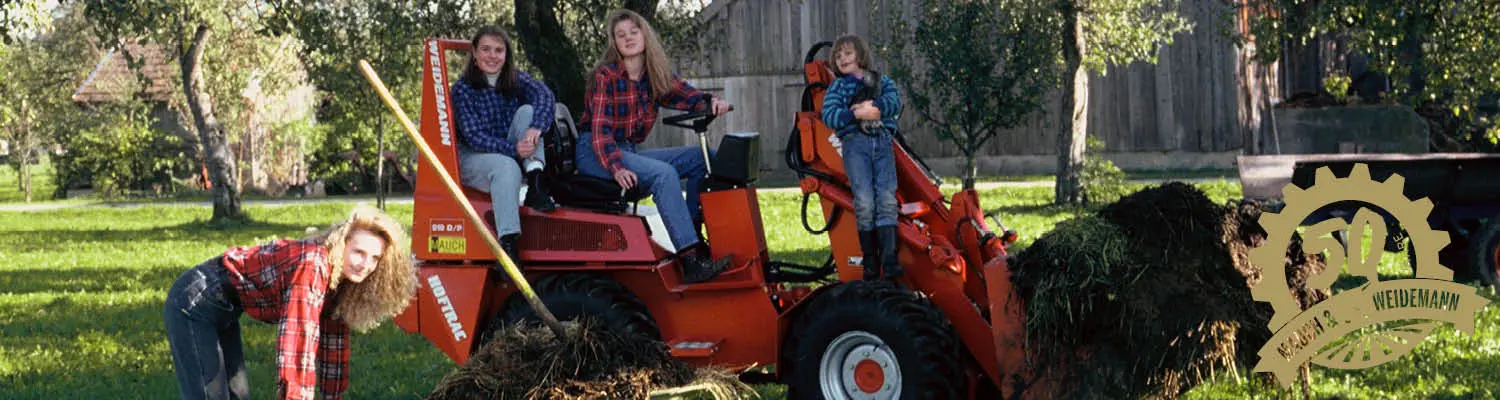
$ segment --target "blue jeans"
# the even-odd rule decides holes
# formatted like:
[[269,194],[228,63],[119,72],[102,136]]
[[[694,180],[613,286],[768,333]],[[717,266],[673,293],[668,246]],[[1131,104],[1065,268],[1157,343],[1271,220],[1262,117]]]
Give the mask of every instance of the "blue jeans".
[[[633,143],[623,142],[617,144],[622,154],[622,164],[637,175],[637,183],[649,191],[662,216],[663,222],[674,245],[679,250],[685,249],[699,242],[696,229],[695,215],[701,215],[698,188],[706,172],[705,162],[698,146],[688,146],[649,150],[637,152]],[[591,133],[582,133],[577,140],[575,159],[579,172],[592,176],[613,180],[613,176],[602,166],[594,152]]]
[[897,187],[897,177],[894,163],[893,140],[890,132],[883,129],[876,136],[860,133],[850,133],[841,137],[843,164],[851,186],[855,211],[857,230],[869,231],[881,226],[895,226],[897,222],[898,203],[894,193]]
[[[490,194],[497,236],[520,233],[519,206],[520,190],[523,179],[523,173],[515,158],[497,153],[478,153],[460,143],[459,150],[460,177],[463,184]],[[524,105],[518,108],[512,120],[509,139],[512,143],[518,143],[522,140],[533,119],[533,106]],[[526,170],[541,170],[545,162],[543,143],[539,138],[536,151],[529,157],[523,160]]]
[[224,268],[215,259],[182,273],[167,293],[164,314],[167,336],[182,399],[249,399],[249,394],[239,319],[242,309],[233,305],[226,296],[222,286],[225,279]]

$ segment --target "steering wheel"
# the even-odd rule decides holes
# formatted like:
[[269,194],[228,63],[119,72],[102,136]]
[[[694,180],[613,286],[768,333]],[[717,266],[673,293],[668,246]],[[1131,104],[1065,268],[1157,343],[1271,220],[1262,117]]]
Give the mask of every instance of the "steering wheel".
[[[708,125],[712,123],[717,117],[710,109],[703,111],[695,111],[663,118],[662,123],[669,125],[689,129],[699,133],[706,132]],[[729,110],[731,111],[735,108],[730,105]]]

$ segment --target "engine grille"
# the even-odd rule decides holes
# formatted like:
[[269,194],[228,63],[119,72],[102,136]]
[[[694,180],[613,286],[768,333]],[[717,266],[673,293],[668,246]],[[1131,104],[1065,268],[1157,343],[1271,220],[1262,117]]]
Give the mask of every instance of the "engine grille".
[[618,225],[591,222],[554,219],[547,219],[539,217],[523,216],[522,222],[526,232],[521,237],[521,246],[527,250],[548,251],[624,251],[627,245],[623,232]]

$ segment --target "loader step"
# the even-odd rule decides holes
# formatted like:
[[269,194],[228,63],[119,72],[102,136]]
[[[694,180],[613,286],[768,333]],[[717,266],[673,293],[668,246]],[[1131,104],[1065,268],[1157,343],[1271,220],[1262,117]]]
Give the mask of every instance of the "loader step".
[[718,339],[711,341],[705,341],[674,339],[668,343],[671,355],[676,358],[706,358],[711,356],[716,353],[719,349],[722,339]]

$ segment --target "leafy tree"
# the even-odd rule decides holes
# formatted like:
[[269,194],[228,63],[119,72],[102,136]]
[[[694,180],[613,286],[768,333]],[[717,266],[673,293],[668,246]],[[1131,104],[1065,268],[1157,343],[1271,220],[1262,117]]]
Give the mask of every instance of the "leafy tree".
[[1089,72],[1103,73],[1108,65],[1123,65],[1138,61],[1155,62],[1155,46],[1170,43],[1172,36],[1192,28],[1176,11],[1177,0],[1002,0],[953,2],[924,0],[916,17],[892,12],[884,22],[896,36],[882,45],[893,76],[910,81],[906,93],[923,119],[938,125],[940,136],[958,146],[968,159],[964,187],[973,187],[974,154],[983,143],[1005,128],[1014,127],[1033,111],[1041,110],[1047,89],[1062,76],[1063,108],[1070,113],[1058,137],[1058,170],[1055,196],[1058,203],[1080,203],[1084,201],[1080,179],[1086,149]]
[[1087,133],[1089,71],[1104,73],[1108,65],[1125,65],[1138,61],[1156,63],[1156,46],[1170,44],[1174,34],[1191,30],[1191,25],[1176,12],[1178,2],[1174,0],[1053,0],[1052,4],[1063,23],[1062,37],[1064,72],[1071,77],[1071,84],[1064,86],[1064,109],[1071,113],[1058,140],[1059,159],[1054,202],[1061,204],[1076,204],[1085,201],[1079,175],[1084,168]]
[[249,25],[245,20],[256,18],[248,3],[231,2],[227,0],[211,1],[176,0],[84,0],[85,13],[98,29],[100,36],[108,43],[118,43],[122,40],[138,37],[150,43],[162,44],[170,55],[177,59],[183,93],[206,158],[210,181],[213,185],[213,221],[240,220],[245,218],[238,189],[236,165],[224,127],[216,117],[213,99],[205,81],[204,55],[212,44],[210,37],[216,34],[225,36],[227,28]]
[[1257,60],[1263,63],[1273,62],[1282,56],[1288,45],[1306,45],[1320,37],[1332,35],[1345,40],[1351,52],[1367,55],[1374,70],[1396,78],[1393,87],[1397,99],[1420,110],[1432,107],[1443,108],[1457,118],[1482,123],[1470,134],[1484,135],[1492,143],[1500,138],[1484,133],[1482,117],[1493,114],[1496,106],[1493,95],[1500,92],[1500,0],[1389,1],[1373,0],[1242,0],[1237,3],[1254,11],[1248,34],[1257,39]]
[[[388,111],[354,65],[358,59],[368,60],[406,110],[418,110],[423,52],[421,40],[434,37],[464,40],[479,24],[494,23],[509,14],[510,3],[498,0],[422,0],[406,2],[392,2],[376,0],[324,0],[308,1],[270,0],[266,19],[268,32],[293,34],[302,40],[301,59],[325,100],[319,107],[318,119],[338,134],[325,138],[315,150],[311,171],[315,174],[329,176],[344,189],[373,187],[383,196],[385,170],[380,153],[389,150],[385,134],[396,127]],[[415,146],[404,139],[392,142],[396,153],[412,154]],[[372,176],[366,176],[364,165],[376,166]]]
[[4,77],[0,82],[0,90],[8,94],[0,97],[0,138],[8,142],[11,154],[7,161],[19,174],[19,189],[24,195],[25,201],[30,202],[32,198],[31,175],[30,166],[36,164],[47,138],[42,128],[43,110],[47,105],[46,93],[30,87],[42,79],[44,72],[38,58],[43,50],[38,43],[30,41],[19,41],[13,45],[0,47],[0,72]]
[[698,0],[517,0],[514,3],[514,26],[517,38],[531,66],[543,77],[554,91],[559,101],[579,113],[583,108],[587,74],[591,70],[607,40],[608,28],[603,25],[608,12],[621,7],[638,13],[649,21],[671,53],[689,52],[702,43],[690,37],[699,31],[700,23],[696,20],[697,10],[701,9],[703,2]]
[[0,44],[11,44],[32,34],[39,28],[46,25],[47,19],[43,10],[41,1],[26,1],[0,0]]
[[[1017,126],[1030,114],[1042,108],[1045,96],[1058,80],[1056,26],[1045,9],[1013,0],[986,2],[956,2],[941,0],[924,0],[919,5],[918,15],[910,16],[900,11],[889,12],[883,20],[891,29],[891,37],[881,39],[875,49],[888,62],[890,74],[910,100],[910,108],[935,127],[939,137],[956,145],[966,158],[963,180],[964,189],[973,189],[976,172],[976,154],[984,144],[1002,130]],[[876,16],[885,10],[876,2]]]
[[32,36],[16,39],[7,45],[0,43],[0,93],[5,93],[0,99],[0,138],[10,143],[12,153],[8,161],[19,173],[19,188],[28,202],[33,198],[30,166],[36,164],[48,145],[54,143],[58,134],[74,128],[66,117],[76,112],[69,98],[75,85],[80,81],[96,55],[89,37],[79,33],[85,29],[81,20],[76,14],[66,13],[55,22],[36,15],[40,21],[25,28]]

